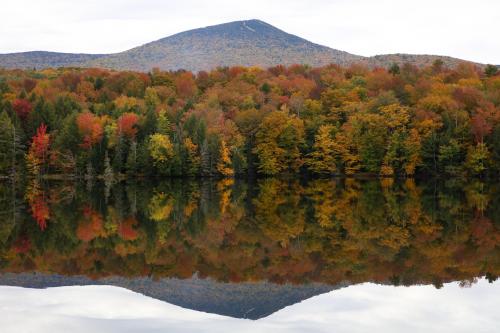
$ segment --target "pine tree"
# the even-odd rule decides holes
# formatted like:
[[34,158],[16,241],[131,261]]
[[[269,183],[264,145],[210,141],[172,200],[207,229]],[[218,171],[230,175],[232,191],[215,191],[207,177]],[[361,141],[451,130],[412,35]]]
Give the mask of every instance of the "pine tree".
[[112,162],[113,169],[116,173],[120,174],[122,171],[124,166],[125,154],[125,141],[122,135],[120,135],[114,150],[114,154]]
[[0,175],[9,175],[15,172],[16,158],[16,141],[15,128],[6,112],[1,112],[0,115]]
[[110,182],[112,183],[114,179],[114,174],[113,169],[111,166],[110,160],[108,154],[107,150],[105,153],[104,164],[104,172],[103,177],[105,181],[106,182]]
[[497,66],[489,64],[485,67],[484,72],[487,77],[491,77],[496,75],[499,71]]
[[91,162],[89,160],[87,163],[85,177],[86,180],[89,180],[93,179],[94,175],[94,169]]
[[137,142],[133,141],[130,146],[126,164],[126,169],[127,173],[133,176],[137,174],[138,171],[137,166],[137,160],[138,156],[137,151]]
[[148,137],[156,132],[157,128],[157,118],[156,111],[153,109],[148,109],[145,115],[145,117],[142,125],[140,129],[139,134],[138,141],[140,142],[147,139]]
[[147,176],[152,174],[153,173],[153,169],[152,165],[153,165],[149,152],[148,148],[149,140],[145,140],[142,142],[138,143],[137,152],[137,157],[136,166],[137,170],[139,170],[142,175]]
[[167,114],[165,110],[161,110],[158,116],[157,128],[157,132],[164,135],[171,136],[172,132],[171,124],[168,118]]
[[201,171],[202,175],[206,175],[204,176],[210,175],[211,171],[211,158],[208,146],[208,141],[204,140],[200,150],[201,160]]

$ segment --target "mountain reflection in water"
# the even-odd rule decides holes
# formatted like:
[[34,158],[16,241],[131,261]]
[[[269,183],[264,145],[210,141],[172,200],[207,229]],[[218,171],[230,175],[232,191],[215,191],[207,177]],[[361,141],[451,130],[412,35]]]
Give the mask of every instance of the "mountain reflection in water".
[[498,296],[500,292],[500,282],[490,284],[482,278],[470,288],[461,288],[458,282],[446,284],[439,290],[431,286],[398,287],[365,283],[338,290],[305,300],[299,304],[287,307],[265,318],[255,321],[234,318],[187,309],[153,299],[126,289],[109,286],[77,286],[42,289],[34,289],[0,286],[0,315],[2,319],[2,333],[34,332],[39,333],[86,333],[90,332],[121,333],[168,332],[185,333],[231,333],[235,332],[268,333],[357,333],[376,332],[395,333],[446,332],[461,333],[478,332],[491,333],[498,332],[500,317],[498,310]]
[[465,287],[483,276],[491,283],[500,273],[500,193],[498,185],[479,181],[463,182],[456,180],[433,182],[396,181],[390,180],[321,179],[305,181],[263,179],[256,182],[227,180],[176,180],[107,186],[100,184],[46,183],[22,187],[6,183],[0,185],[0,285],[39,287],[79,284],[110,284],[124,287],[184,307],[236,317],[256,319],[267,316],[285,306],[334,289],[365,282],[396,285],[432,284],[438,288],[447,282],[458,281]]

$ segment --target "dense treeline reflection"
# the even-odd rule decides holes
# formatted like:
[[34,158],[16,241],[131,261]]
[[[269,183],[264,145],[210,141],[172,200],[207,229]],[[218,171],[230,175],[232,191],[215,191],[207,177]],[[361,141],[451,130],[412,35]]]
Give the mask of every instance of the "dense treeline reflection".
[[34,271],[72,275],[81,274],[96,278],[112,275],[166,277],[190,277],[196,273],[222,281],[250,281],[265,280],[298,283],[313,281],[329,283],[373,281],[398,284],[431,283],[437,285],[452,280],[471,282],[477,277],[485,275],[491,280],[500,274],[500,193],[497,185],[478,182],[463,183],[458,181],[418,184],[411,180],[399,183],[390,179],[376,180],[311,180],[307,181],[263,179],[255,183],[227,180],[172,180],[154,184],[118,184],[111,187],[98,184],[72,184],[54,183],[25,186],[21,192],[18,186],[4,183],[0,188],[1,209],[0,232],[0,272],[25,272]]

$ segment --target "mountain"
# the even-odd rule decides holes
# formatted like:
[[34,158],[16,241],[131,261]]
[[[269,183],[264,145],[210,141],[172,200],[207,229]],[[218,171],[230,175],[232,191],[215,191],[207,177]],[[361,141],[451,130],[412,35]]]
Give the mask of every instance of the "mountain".
[[248,20],[227,23],[186,31],[119,53],[103,55],[61,53],[47,52],[33,52],[6,54],[0,54],[0,67],[12,68],[76,67],[98,67],[122,70],[148,71],[155,67],[167,70],[184,69],[194,71],[207,70],[220,66],[236,66],[234,65],[269,67],[277,65],[306,64],[313,66],[322,66],[333,63],[344,66],[356,63],[362,63],[371,67],[380,66],[386,67],[395,62],[400,64],[408,62],[421,66],[430,64],[439,57],[447,66],[454,66],[463,60],[454,58],[429,55],[415,55],[403,54],[381,55],[373,57],[364,57],[316,44],[294,35],[285,32],[260,20]]
[[33,51],[31,52],[25,52],[5,54],[0,54],[0,67],[9,68],[15,68],[30,69],[35,68],[39,69],[51,67],[65,67],[80,66],[84,63],[103,56],[102,55],[96,54],[82,54],[64,53],[40,51]]
[[[456,66],[462,62],[470,62],[464,60],[446,56],[415,54],[405,54],[399,53],[395,54],[390,54],[378,55],[366,58],[361,62],[370,67],[384,67],[386,68],[390,66],[394,63],[401,65],[405,63],[409,63],[415,65],[419,67],[424,67],[431,66],[437,59],[443,61],[443,65],[451,68]],[[484,66],[481,64],[477,64],[475,65]]]
[[223,283],[208,279],[201,279],[194,277],[190,279],[184,279],[168,278],[157,280],[145,277],[137,278],[111,277],[97,280],[93,280],[87,277],[24,273],[5,273],[0,275],[0,285],[18,286],[29,288],[42,288],[77,285],[111,285],[125,288],[184,308],[238,318],[245,318],[255,320],[268,316],[281,309],[317,295],[329,292],[347,285],[336,286],[314,283],[302,285],[278,284],[266,282]]
[[248,20],[228,23],[187,31],[120,53],[103,57],[87,62],[86,66],[146,71],[154,67],[165,69],[176,69],[181,68],[195,71],[214,68],[218,66],[231,66],[236,65],[270,67],[278,64],[289,65],[297,63],[305,63],[315,66],[322,66],[333,62],[344,65],[361,60],[362,57],[316,44],[296,36],[287,33],[259,20]]

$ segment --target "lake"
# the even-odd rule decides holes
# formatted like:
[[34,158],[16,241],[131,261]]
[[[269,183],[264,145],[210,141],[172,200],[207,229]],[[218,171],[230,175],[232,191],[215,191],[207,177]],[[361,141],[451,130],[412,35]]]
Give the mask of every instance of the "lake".
[[304,179],[299,180],[268,178],[254,181],[232,180],[149,180],[118,184],[55,182],[18,184],[4,183],[0,186],[0,312],[7,332],[56,331],[170,331],[316,331],[321,332],[408,331],[493,332],[500,318],[495,310],[500,304],[500,284],[495,282],[500,274],[500,187],[495,183],[478,180]]

